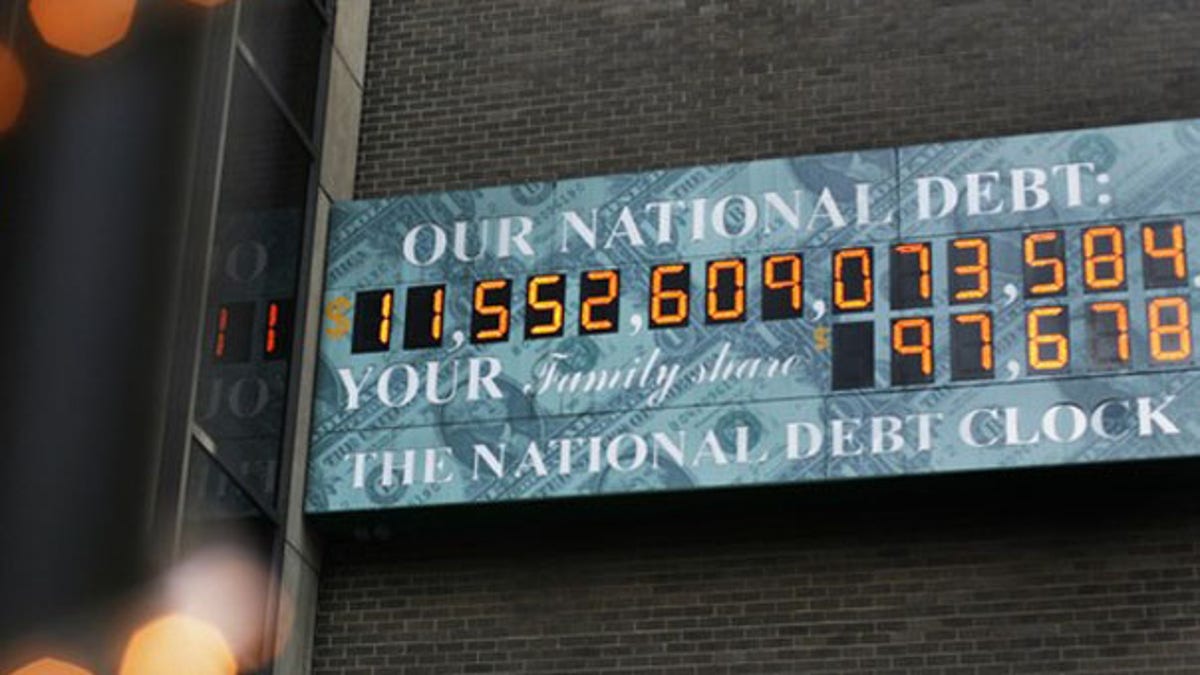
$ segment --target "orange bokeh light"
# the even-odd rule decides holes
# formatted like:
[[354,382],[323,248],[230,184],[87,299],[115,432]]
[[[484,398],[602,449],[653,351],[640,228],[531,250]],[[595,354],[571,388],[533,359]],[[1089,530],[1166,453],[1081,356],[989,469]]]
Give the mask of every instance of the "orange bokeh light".
[[[165,606],[179,614],[201,620],[218,629],[241,668],[247,671],[257,670],[281,653],[290,632],[292,612],[291,594],[279,584],[262,561],[239,547],[226,545],[212,547],[195,553],[171,572],[165,584]],[[266,620],[267,612],[275,612],[279,619],[274,644]]]
[[42,658],[14,671],[9,675],[93,675],[91,671],[53,658]]
[[29,10],[34,24],[47,43],[63,51],[80,56],[91,56],[101,52],[121,41],[129,31],[134,13],[137,0],[29,0]]
[[16,122],[23,106],[27,86],[25,77],[22,69],[14,54],[6,46],[0,45],[0,132],[8,131]]
[[179,614],[172,614],[148,623],[133,634],[125,650],[118,675],[237,675],[238,665],[224,637],[218,629],[206,622]]

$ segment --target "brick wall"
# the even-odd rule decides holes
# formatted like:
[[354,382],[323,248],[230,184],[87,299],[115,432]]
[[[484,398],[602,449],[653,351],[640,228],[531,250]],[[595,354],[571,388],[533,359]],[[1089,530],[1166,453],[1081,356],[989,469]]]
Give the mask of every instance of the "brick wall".
[[803,673],[807,675],[1025,675],[1033,673],[1200,673],[1200,502],[1193,496],[1200,471],[1196,463],[951,476],[628,499],[621,498],[487,509],[440,510],[386,521],[332,522],[316,632],[315,673],[344,675],[464,673]]
[[1200,8],[1191,0],[538,0],[374,0],[357,187],[361,197],[652,168],[1189,116],[1200,114]]
[[[1193,497],[1197,467],[1184,465],[883,481],[884,487],[804,488],[398,514],[387,520],[328,521],[313,672],[330,675],[483,672],[1124,673],[1200,673],[1200,504]],[[374,0],[357,187],[362,197],[844,149],[1200,115],[1200,6],[1191,0],[973,2],[944,0]]]

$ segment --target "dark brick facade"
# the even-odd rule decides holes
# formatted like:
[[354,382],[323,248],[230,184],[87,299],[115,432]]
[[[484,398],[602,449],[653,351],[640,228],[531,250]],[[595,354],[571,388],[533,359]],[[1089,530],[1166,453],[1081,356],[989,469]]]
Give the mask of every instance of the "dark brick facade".
[[1191,116],[1200,112],[1200,6],[1192,0],[384,0],[374,0],[357,189],[363,197],[674,166]]
[[638,499],[622,498],[475,509],[441,509],[388,521],[334,522],[321,585],[314,672],[342,675],[465,673],[795,673],[833,675],[1025,675],[1033,673],[1200,673],[1200,500],[1194,495],[1200,467],[1194,462],[884,480],[836,485],[725,491]]
[[[1200,501],[1192,497],[1200,470],[1185,462],[1161,469],[1141,467],[885,481],[886,487],[803,488],[402,514],[387,522],[328,521],[313,672],[327,675],[478,672],[879,673],[1200,673]],[[1200,115],[1200,4],[1192,0],[1005,1],[903,0],[374,0],[358,176],[360,197],[825,151]]]

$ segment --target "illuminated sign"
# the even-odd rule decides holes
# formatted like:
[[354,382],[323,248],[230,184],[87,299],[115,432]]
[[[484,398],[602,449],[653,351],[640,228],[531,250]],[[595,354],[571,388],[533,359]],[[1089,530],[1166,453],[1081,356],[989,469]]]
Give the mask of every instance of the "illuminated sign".
[[[1200,454],[1200,379],[1196,374],[1195,288],[1200,274],[1200,122],[1182,121],[680,169],[337,204],[332,216],[307,501],[309,512],[324,512],[1111,461]],[[246,350],[234,328],[239,314],[231,307],[226,350]]]

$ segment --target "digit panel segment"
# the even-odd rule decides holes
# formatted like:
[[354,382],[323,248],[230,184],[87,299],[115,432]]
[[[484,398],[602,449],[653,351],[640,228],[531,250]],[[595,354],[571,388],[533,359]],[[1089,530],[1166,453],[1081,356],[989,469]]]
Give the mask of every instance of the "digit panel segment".
[[620,311],[621,273],[618,269],[587,270],[580,274],[579,310],[579,324],[580,334],[604,334],[618,331],[620,324]]
[[934,341],[934,325],[932,316],[917,316],[892,320],[891,333],[892,352],[891,357],[892,386],[902,386],[921,384],[928,384],[934,381],[935,364]]
[[834,391],[872,388],[875,383],[875,329],[873,321],[857,321],[833,324],[831,331],[831,387]]
[[931,242],[914,242],[895,245],[891,248],[890,271],[890,292],[892,309],[905,309],[930,307],[933,303],[932,259],[933,259]]
[[1129,316],[1129,303],[1125,300],[1106,300],[1088,304],[1086,318],[1089,362],[1096,368],[1103,370],[1113,370],[1127,368],[1131,365],[1132,353]]
[[367,353],[386,352],[390,349],[393,321],[395,292],[389,289],[358,292],[355,296],[354,305],[354,319],[352,335],[352,353]]
[[992,261],[990,238],[981,236],[958,238],[947,240],[948,281],[950,302],[954,304],[989,303],[992,297]]
[[526,290],[525,336],[526,340],[551,338],[563,335],[565,324],[566,277],[562,274],[540,274],[529,278]]
[[691,288],[690,263],[671,263],[651,268],[651,279],[648,303],[649,307],[649,327],[656,329],[685,327],[688,323],[690,312],[690,298]]
[[441,346],[444,332],[446,300],[446,284],[409,287],[406,294],[406,308],[404,314],[404,349],[408,350],[429,349]]
[[474,284],[473,301],[470,328],[471,342],[478,344],[493,342],[503,342],[508,340],[511,324],[512,280],[501,278],[478,281]]
[[874,304],[875,272],[873,262],[874,256],[873,247],[856,247],[833,251],[832,303],[835,312],[840,313],[868,312],[873,310]]
[[[504,342],[533,361],[561,349],[559,339],[584,336],[604,354],[619,353],[624,345],[689,344],[688,358],[702,363],[708,346],[729,342],[736,352],[769,338],[776,348],[804,352],[816,368],[811,378],[824,391],[976,385],[1028,377],[1053,378],[1188,367],[1193,364],[1191,249],[1184,218],[1149,222],[1091,223],[836,248],[769,252],[756,257],[715,255],[633,266],[528,273],[353,293],[353,353],[364,355],[445,348],[451,334],[456,345],[468,340],[480,351]],[[241,340],[233,307],[227,315],[225,358],[239,358]],[[768,388],[745,388],[748,397],[773,396]],[[402,330],[403,345],[391,343],[395,329]]]
[[951,365],[951,380],[956,381],[988,380],[994,378],[995,368],[995,356],[993,318],[992,312],[969,312],[952,315],[950,325]]
[[223,305],[218,308],[216,320],[216,332],[213,343],[212,354],[215,361],[223,363],[244,363],[250,360],[253,352],[253,333],[256,316],[256,304],[252,302],[236,302]]
[[1067,293],[1066,251],[1066,242],[1063,231],[1059,229],[1036,231],[1024,235],[1022,248],[1024,265],[1023,271],[1025,296],[1030,298],[1060,296]]
[[265,360],[272,361],[285,359],[290,353],[292,337],[292,324],[294,312],[294,300],[289,298],[268,301],[266,306],[265,327],[262,352]]
[[764,256],[762,264],[762,317],[764,321],[773,321],[802,318],[804,309],[804,255],[798,251]]
[[1153,289],[1182,287],[1188,285],[1189,276],[1187,260],[1188,256],[1187,238],[1183,222],[1179,221],[1166,221],[1142,224],[1141,229],[1143,277],[1146,288]]
[[705,313],[706,323],[713,324],[744,321],[746,317],[746,287],[747,281],[746,262],[744,257],[711,261],[707,264]]

